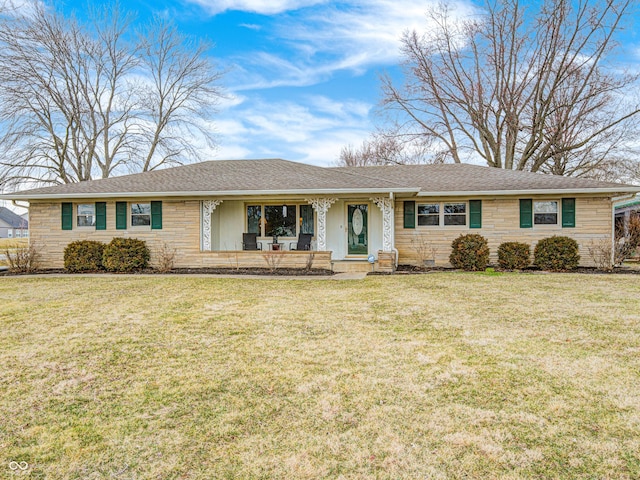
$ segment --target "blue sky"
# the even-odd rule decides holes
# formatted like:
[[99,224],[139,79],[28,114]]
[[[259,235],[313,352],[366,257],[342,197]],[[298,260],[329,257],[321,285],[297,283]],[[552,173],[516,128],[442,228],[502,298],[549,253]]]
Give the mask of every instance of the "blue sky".
[[[222,81],[228,97],[223,101],[215,121],[220,147],[208,157],[220,159],[259,158],[278,157],[319,165],[329,165],[337,160],[341,147],[347,144],[360,144],[374,128],[376,107],[380,98],[379,75],[384,71],[394,76],[399,75],[399,39],[404,29],[425,28],[428,0],[350,0],[339,2],[315,0],[128,0],[121,5],[134,13],[141,23],[153,14],[161,14],[175,21],[182,32],[211,40],[216,45],[211,53],[219,67],[229,71]],[[85,0],[67,0],[62,9],[82,16],[87,4]],[[463,12],[472,11],[466,2],[459,2],[457,7]]]

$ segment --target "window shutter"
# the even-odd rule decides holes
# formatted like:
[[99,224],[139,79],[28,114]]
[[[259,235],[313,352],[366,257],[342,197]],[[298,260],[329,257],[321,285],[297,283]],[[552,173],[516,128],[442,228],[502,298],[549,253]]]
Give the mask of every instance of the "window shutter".
[[520,228],[532,228],[533,224],[533,203],[532,199],[520,199]]
[[116,229],[123,230],[127,228],[127,202],[116,202]]
[[562,198],[562,228],[571,228],[575,227],[575,198]]
[[469,200],[469,210],[470,228],[481,228],[482,224],[482,200]]
[[415,228],[415,201],[404,201],[404,228]]
[[95,202],[96,222],[96,230],[106,230],[106,202]]
[[62,230],[72,230],[73,218],[73,203],[61,203],[61,210],[62,214],[61,223]]
[[151,201],[151,229],[162,229],[162,201]]

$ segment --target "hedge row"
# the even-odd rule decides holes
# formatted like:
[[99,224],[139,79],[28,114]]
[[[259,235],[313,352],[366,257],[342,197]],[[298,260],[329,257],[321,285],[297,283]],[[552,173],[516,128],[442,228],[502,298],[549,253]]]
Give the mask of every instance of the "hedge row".
[[104,270],[123,273],[137,271],[147,267],[150,257],[150,252],[145,241],[133,238],[113,238],[109,244],[90,240],[76,241],[69,244],[64,251],[64,265],[66,270],[73,273],[84,272],[94,272]]
[[[578,266],[580,258],[578,245],[576,241],[568,237],[562,236],[555,236],[539,240],[534,250],[534,265],[544,270],[557,271],[572,270]],[[484,270],[488,264],[490,252],[486,238],[478,234],[461,235],[452,242],[452,251],[449,258],[451,264],[456,268],[471,271]],[[518,242],[505,242],[498,247],[498,263],[501,268],[510,270],[527,268],[531,262],[530,255],[530,244]]]

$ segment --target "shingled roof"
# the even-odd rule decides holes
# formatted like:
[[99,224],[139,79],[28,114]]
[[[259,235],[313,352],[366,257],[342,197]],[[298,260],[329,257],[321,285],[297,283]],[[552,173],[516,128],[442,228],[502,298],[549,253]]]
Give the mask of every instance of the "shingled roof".
[[278,159],[267,159],[263,160],[229,160],[211,161],[141,173],[84,182],[28,190],[10,195],[11,198],[34,198],[59,197],[135,195],[162,194],[169,196],[224,194],[233,195],[252,193],[270,194],[293,193],[365,192],[408,191],[407,187],[383,179],[360,176],[350,172],[346,172]]
[[337,171],[352,173],[371,178],[378,178],[404,185],[411,185],[420,189],[419,195],[465,194],[491,192],[498,193],[561,190],[569,191],[588,190],[630,191],[628,189],[640,191],[640,187],[583,178],[568,177],[502,169],[468,164],[435,164],[433,165],[399,165],[356,167],[336,167]]
[[27,228],[28,224],[27,220],[5,207],[0,207],[0,219],[7,224],[12,228]]
[[164,196],[236,196],[245,195],[375,193],[388,192],[424,195],[503,195],[528,192],[532,193],[569,192],[615,193],[638,192],[640,187],[593,180],[514,171],[464,164],[404,165],[369,167],[342,167],[326,168],[278,159],[260,160],[229,160],[211,161],[148,172],[64,185],[34,189],[0,196],[9,199],[36,199]]

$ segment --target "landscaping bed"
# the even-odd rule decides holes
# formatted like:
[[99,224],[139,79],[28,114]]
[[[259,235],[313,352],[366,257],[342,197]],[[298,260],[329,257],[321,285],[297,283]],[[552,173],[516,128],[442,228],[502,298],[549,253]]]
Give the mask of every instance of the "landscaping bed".
[[[593,267],[578,267],[570,271],[562,272],[556,272],[559,273],[597,274],[605,275],[610,274],[636,275],[640,274],[640,269],[636,266],[624,266],[622,267],[617,267],[612,270],[604,270]],[[420,267],[413,265],[399,265],[394,273],[403,274],[419,274],[441,272],[451,272],[460,271],[453,268],[447,267]],[[490,267],[489,273],[550,273],[532,266],[524,269],[515,271],[502,269],[495,267]],[[484,271],[477,273],[486,273]],[[376,272],[372,274],[380,274]]]
[[[151,268],[147,268],[128,273],[130,274],[161,275],[200,274],[225,275],[248,275],[281,276],[325,276],[335,274],[331,270],[321,269],[309,269],[311,270],[292,268],[279,268],[275,270],[271,270],[267,268],[242,268],[238,269],[232,268],[175,268],[169,271],[161,271]],[[42,269],[30,272],[29,275],[38,274],[67,274],[71,276],[79,275],[75,273],[70,273],[63,269]],[[5,276],[28,275],[26,273],[3,271],[0,276]],[[83,272],[84,273],[112,275],[119,275],[119,273],[113,273],[100,270],[101,271]]]

